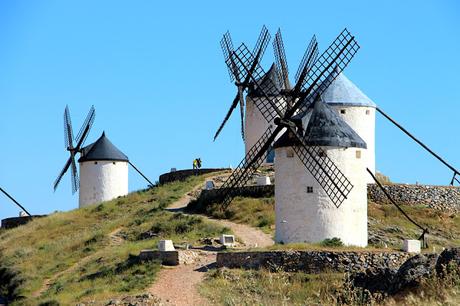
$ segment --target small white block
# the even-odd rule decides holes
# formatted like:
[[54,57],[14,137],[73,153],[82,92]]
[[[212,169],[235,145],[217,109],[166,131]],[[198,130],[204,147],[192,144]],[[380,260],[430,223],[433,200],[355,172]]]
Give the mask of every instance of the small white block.
[[257,178],[256,184],[259,186],[271,185],[271,182],[270,177],[266,176],[261,176]]
[[19,217],[24,217],[28,216],[24,211],[20,211],[19,213]]
[[158,247],[159,251],[175,251],[175,249],[172,240],[160,240],[158,244]]
[[220,243],[225,246],[233,247],[235,244],[235,236],[233,235],[222,234],[220,237]]
[[213,181],[206,181],[205,188],[206,190],[210,190],[214,189],[215,186]]
[[171,167],[170,172],[175,172],[178,170],[176,168],[172,168]]
[[420,253],[421,251],[421,244],[420,240],[410,240],[406,239],[403,243],[403,251],[410,253]]

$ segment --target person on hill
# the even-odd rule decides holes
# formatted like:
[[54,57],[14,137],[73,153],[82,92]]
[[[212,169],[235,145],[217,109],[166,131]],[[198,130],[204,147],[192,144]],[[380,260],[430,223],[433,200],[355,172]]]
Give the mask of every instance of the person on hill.
[[198,168],[198,164],[197,159],[194,159],[193,162],[193,169],[197,169]]

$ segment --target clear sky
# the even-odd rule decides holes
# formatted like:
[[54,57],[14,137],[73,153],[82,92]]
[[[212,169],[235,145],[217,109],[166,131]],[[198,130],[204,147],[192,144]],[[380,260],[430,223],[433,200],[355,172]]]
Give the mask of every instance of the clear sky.
[[[110,1],[0,1],[0,185],[13,195],[33,213],[40,214],[77,208],[79,195],[72,196],[68,173],[54,194],[51,186],[69,155],[64,149],[63,114],[66,103],[70,108],[76,134],[91,105],[96,107],[96,120],[86,144],[97,139],[103,131],[153,181],[172,167],[189,168],[194,157],[201,156],[204,167],[222,167],[237,164],[243,157],[243,144],[240,136],[238,116],[233,116],[216,142],[212,143],[212,136],[223,118],[236,92],[235,86],[230,83],[218,41],[226,30],[231,30],[235,46],[243,41],[252,47],[264,23],[273,35],[281,26],[291,73],[295,72],[310,37],[316,33],[322,52],[345,26],[356,36],[362,48],[346,70],[346,75],[384,110],[404,125],[454,165],[460,169],[459,123],[460,107],[460,4],[456,1],[372,1]],[[376,150],[377,169],[390,176],[393,181],[412,183],[447,184],[452,176],[450,172],[382,118],[377,116]],[[0,218],[17,215],[19,210],[0,194]],[[130,191],[146,187],[146,182],[130,169],[129,185]],[[263,62],[266,69],[273,60],[271,43]]]

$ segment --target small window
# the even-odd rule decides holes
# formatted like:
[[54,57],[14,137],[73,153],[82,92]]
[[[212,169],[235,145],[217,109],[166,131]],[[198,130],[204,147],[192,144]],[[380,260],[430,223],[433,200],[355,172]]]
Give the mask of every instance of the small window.
[[345,109],[341,109],[340,112],[341,114],[345,114],[346,112],[346,110]]
[[294,153],[292,149],[287,149],[286,153],[286,157],[288,158],[292,158],[294,157]]
[[370,110],[366,110],[366,115],[370,115]]
[[326,152],[324,150],[320,149],[319,148],[318,155],[320,157],[326,157]]
[[93,163],[96,165],[99,163],[96,161]]
[[115,163],[117,162],[113,162],[113,165],[117,164]]
[[356,158],[359,159],[361,158],[361,150],[356,150]]
[[313,187],[311,186],[307,186],[307,193],[313,193]]

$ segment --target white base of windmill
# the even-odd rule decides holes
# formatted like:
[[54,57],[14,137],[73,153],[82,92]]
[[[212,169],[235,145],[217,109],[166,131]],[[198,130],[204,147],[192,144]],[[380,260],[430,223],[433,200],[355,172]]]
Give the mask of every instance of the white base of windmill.
[[80,208],[93,204],[114,199],[128,194],[128,163],[124,161],[88,161],[80,163],[80,180],[79,203]]
[[366,149],[351,148],[347,149],[339,148],[323,148],[327,155],[350,181],[354,187],[346,199],[339,208],[334,205],[327,195],[290,147],[275,148],[276,159],[275,166],[275,203],[276,225],[275,240],[279,243],[316,243],[328,238],[339,237],[344,244],[363,247],[367,246],[368,235],[367,226],[367,189],[365,164],[361,158],[356,157]]

